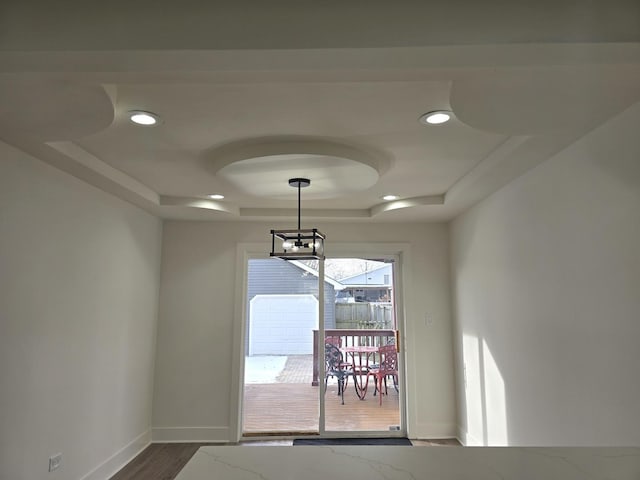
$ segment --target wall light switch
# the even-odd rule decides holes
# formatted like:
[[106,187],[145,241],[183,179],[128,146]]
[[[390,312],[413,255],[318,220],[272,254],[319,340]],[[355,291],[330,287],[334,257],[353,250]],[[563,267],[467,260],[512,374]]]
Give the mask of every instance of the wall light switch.
[[425,326],[429,327],[433,325],[433,317],[431,314],[427,313],[425,313]]
[[58,469],[61,463],[62,459],[62,455],[63,454],[59,453],[54,455],[49,458],[49,472],[52,472]]

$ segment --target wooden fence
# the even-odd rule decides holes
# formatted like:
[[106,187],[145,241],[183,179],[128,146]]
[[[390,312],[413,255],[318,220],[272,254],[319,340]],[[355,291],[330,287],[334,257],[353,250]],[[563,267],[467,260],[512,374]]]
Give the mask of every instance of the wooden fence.
[[395,328],[393,316],[393,307],[391,303],[335,303],[335,310],[336,328],[341,329],[391,329]]

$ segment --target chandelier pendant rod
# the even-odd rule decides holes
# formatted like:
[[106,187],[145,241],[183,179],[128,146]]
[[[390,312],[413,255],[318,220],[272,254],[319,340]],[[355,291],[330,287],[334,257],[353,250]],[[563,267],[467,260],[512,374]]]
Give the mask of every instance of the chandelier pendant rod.
[[298,230],[301,230],[301,183],[302,182],[298,181]]

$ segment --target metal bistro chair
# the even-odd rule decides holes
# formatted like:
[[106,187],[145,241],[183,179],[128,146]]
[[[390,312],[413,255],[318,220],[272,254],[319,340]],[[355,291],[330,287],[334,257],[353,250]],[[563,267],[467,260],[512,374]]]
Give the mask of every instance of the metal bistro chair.
[[398,371],[397,350],[395,344],[390,344],[379,347],[379,352],[381,356],[381,361],[379,365],[372,365],[367,374],[367,385],[370,376],[374,376],[375,385],[374,396],[379,393],[379,397],[380,405],[382,405],[382,396],[383,392],[382,387],[384,383],[384,394],[388,394],[386,380],[388,376],[392,377],[394,383],[394,387],[398,392]]
[[344,405],[344,391],[348,382],[348,377],[354,377],[354,388],[356,388],[356,394],[358,394],[356,382],[355,381],[353,365],[345,362],[341,351],[336,345],[329,343],[325,343],[325,393],[327,389],[328,377],[336,377],[338,384],[338,393],[341,397],[342,404]]
[[[342,347],[342,338],[338,336],[326,336],[325,339],[325,344],[330,344],[335,346],[339,348]],[[346,367],[353,367],[355,366],[351,363],[343,361],[340,365],[341,368]]]

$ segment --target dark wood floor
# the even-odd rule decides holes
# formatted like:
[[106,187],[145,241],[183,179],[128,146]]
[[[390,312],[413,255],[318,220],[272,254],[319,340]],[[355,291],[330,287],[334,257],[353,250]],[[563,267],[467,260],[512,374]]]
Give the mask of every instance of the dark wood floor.
[[109,480],[173,480],[200,447],[209,444],[203,443],[170,443],[168,444],[152,444],[148,447],[136,457],[119,472]]

